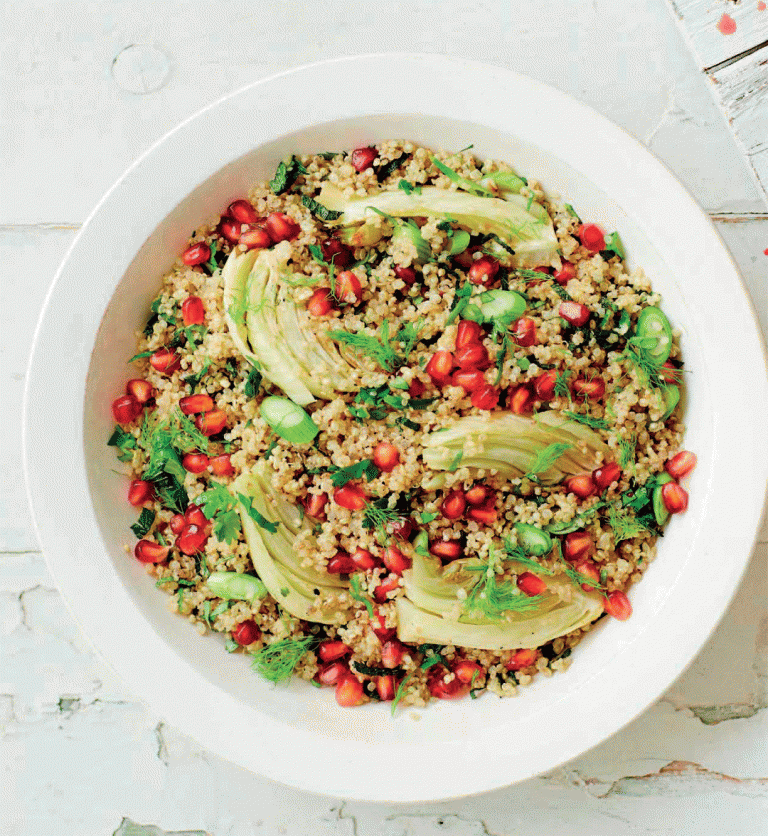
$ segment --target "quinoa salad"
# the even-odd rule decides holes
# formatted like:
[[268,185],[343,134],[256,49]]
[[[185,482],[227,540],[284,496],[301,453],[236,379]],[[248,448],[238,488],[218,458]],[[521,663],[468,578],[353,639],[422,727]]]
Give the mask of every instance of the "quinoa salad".
[[318,687],[331,686],[341,707],[386,700],[392,708],[482,694],[511,695],[534,678],[567,668],[573,648],[602,617],[627,620],[633,612],[627,593],[649,567],[669,516],[686,510],[689,495],[680,483],[696,464],[695,454],[681,449],[683,364],[678,337],[642,269],[629,269],[619,233],[607,231],[503,162],[482,159],[470,148],[454,153],[394,140],[352,150],[295,156],[193,233],[160,287],[131,363],[133,376],[111,406],[117,425],[109,440],[129,476],[128,500],[139,514],[125,551],[143,563],[172,610],[192,622],[200,634],[219,633],[226,652],[248,655],[257,674],[275,683],[295,675]]

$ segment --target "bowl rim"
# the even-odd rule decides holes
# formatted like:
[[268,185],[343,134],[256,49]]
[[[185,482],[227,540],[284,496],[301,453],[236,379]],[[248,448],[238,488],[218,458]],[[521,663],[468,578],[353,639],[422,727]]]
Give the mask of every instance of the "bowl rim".
[[[384,780],[360,766],[378,748],[384,757],[402,755],[403,746],[378,746],[374,742],[338,741],[286,727],[260,715],[259,734],[267,741],[260,756],[243,750],[241,732],[233,724],[254,718],[161,641],[149,624],[137,612],[123,612],[120,619],[92,608],[92,595],[82,585],[89,577],[88,554],[92,538],[77,542],[78,527],[84,525],[100,541],[90,509],[82,462],[82,380],[72,378],[90,366],[90,354],[54,315],[76,280],[78,260],[91,245],[99,223],[152,168],[171,158],[170,154],[223,112],[249,100],[253,105],[286,107],[297,124],[305,124],[278,93],[287,86],[350,77],[375,79],[385,71],[404,81],[420,72],[423,77],[449,77],[466,92],[470,83],[514,94],[533,108],[537,101],[603,137],[606,159],[612,164],[626,155],[636,169],[663,186],[665,197],[652,233],[665,241],[663,225],[683,215],[688,224],[681,234],[685,240],[706,240],[716,257],[719,280],[728,291],[725,307],[744,325],[733,341],[740,354],[749,358],[754,376],[761,377],[742,418],[757,427],[768,410],[768,377],[765,348],[751,302],[732,259],[711,220],[669,170],[632,136],[587,106],[556,89],[507,69],[458,58],[420,53],[376,53],[317,62],[263,78],[226,95],[184,120],[144,152],[105,194],[76,235],[48,291],[34,336],[24,395],[23,450],[27,492],[35,528],[51,572],[71,612],[97,651],[153,710],[221,756],[275,780],[314,792],[367,800],[398,802],[432,801],[475,794],[508,785],[556,767],[593,748],[639,715],[684,671],[717,626],[737,588],[753,549],[765,499],[768,449],[755,451],[753,488],[745,507],[728,504],[746,522],[747,534],[728,546],[732,561],[709,600],[708,616],[692,626],[662,606],[670,630],[681,638],[652,668],[646,659],[638,663],[645,674],[644,687],[622,695],[624,699],[613,714],[604,713],[575,729],[556,751],[533,753],[523,767],[501,757],[487,757],[483,769],[465,767],[473,762],[469,742],[441,742],[429,756],[411,747],[401,773]],[[420,112],[418,91],[394,84],[374,90],[359,82],[326,121],[355,115]],[[53,462],[48,445],[35,443],[54,429],[44,410],[52,369],[74,385],[63,395],[62,413],[81,434],[62,441],[61,455]],[[515,135],[508,118],[493,112],[486,92],[479,103],[460,100],[475,121]],[[175,700],[166,687],[147,676],[147,667],[194,687],[197,697],[193,707]],[[456,108],[456,90],[442,91],[429,102],[431,114],[446,116]],[[123,654],[125,624],[137,641],[158,655]],[[205,715],[224,713],[231,710],[233,721],[224,729],[210,730],[204,722]],[[64,463],[74,470],[71,494],[63,498],[56,490]],[[127,599],[113,578],[99,581],[123,605]],[[740,440],[721,437],[725,456],[740,449]],[[67,351],[52,363],[52,347],[63,342]],[[298,760],[285,752],[306,751],[307,756]],[[718,473],[727,477],[733,469],[722,464]],[[253,144],[259,146],[275,135],[267,133]],[[439,759],[440,765],[430,773],[425,767]],[[716,541],[725,545],[723,534],[713,530]],[[154,228],[165,213],[157,213]]]

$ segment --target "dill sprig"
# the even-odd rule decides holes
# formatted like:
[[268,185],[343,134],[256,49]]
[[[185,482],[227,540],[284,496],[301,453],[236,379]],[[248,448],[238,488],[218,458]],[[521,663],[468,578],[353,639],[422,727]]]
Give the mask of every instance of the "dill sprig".
[[610,425],[603,419],[577,413],[570,411],[564,411],[564,415],[577,422],[585,425],[593,429],[601,429],[608,430]]
[[526,477],[530,478],[546,471],[555,464],[556,461],[569,450],[573,448],[573,445],[568,443],[554,442],[539,450],[529,468]]
[[513,582],[504,580],[499,583],[496,578],[496,574],[493,564],[489,565],[481,577],[469,592],[464,604],[464,610],[469,615],[480,615],[491,620],[501,620],[506,613],[517,612],[530,612],[538,609],[543,596],[528,596],[522,593]]
[[552,571],[531,558],[518,546],[513,544],[511,538],[508,537],[505,541],[504,548],[508,559],[533,571],[541,574],[552,575]]
[[584,584],[598,591],[604,588],[600,583],[595,581],[591,578],[579,572],[564,558],[558,541],[557,547],[557,551],[560,562],[565,573],[574,584],[580,586]]
[[633,435],[629,438],[621,438],[619,441],[619,449],[618,462],[622,469],[630,468],[634,471],[637,436]]
[[373,619],[374,615],[373,604],[369,597],[362,592],[361,585],[361,579],[356,573],[350,577],[350,594],[352,598],[365,605],[371,619]]
[[631,539],[637,536],[645,530],[645,526],[638,522],[633,511],[629,508],[617,503],[610,506],[608,513],[608,522],[612,529],[614,534],[614,541],[616,545],[625,540]]
[[289,678],[300,661],[316,640],[313,636],[298,638],[287,638],[264,647],[255,654],[252,664],[253,669],[269,681],[276,683]]
[[[418,339],[419,333],[423,325],[423,319],[416,323],[406,323],[393,337],[389,336],[389,323],[385,320],[379,328],[379,333],[375,336],[360,333],[354,334],[348,331],[338,330],[328,332],[328,336],[333,340],[349,346],[358,353],[367,356],[379,365],[384,371],[391,372],[406,361]],[[395,350],[393,343],[399,343],[401,347],[401,354]]]
[[655,345],[655,338],[634,336],[628,339],[624,350],[623,355],[634,366],[645,385],[664,390],[668,388],[668,384],[661,375],[661,368],[651,354],[649,348]]
[[382,497],[366,503],[363,513],[363,527],[367,529],[375,529],[384,539],[388,539],[389,535],[387,529],[388,525],[401,519],[403,515],[398,510],[388,507],[388,502],[387,497]]
[[570,370],[565,370],[556,374],[553,392],[556,395],[560,397],[567,398],[572,404],[572,397],[568,381],[572,374]]

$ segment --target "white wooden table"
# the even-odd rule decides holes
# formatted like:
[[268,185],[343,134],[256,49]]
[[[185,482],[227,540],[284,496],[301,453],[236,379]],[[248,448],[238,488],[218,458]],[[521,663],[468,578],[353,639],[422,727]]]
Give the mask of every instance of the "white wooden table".
[[[218,759],[155,717],[95,658],[55,590],[35,541],[22,484],[20,415],[25,369],[35,322],[55,270],[76,231],[103,192],[139,153],[186,116],[237,86],[304,62],[368,51],[428,51],[466,56],[511,67],[568,91],[587,102],[645,142],[684,182],[715,220],[744,275],[764,330],[768,324],[768,208],[748,162],[737,145],[701,71],[730,57],[703,58],[700,36],[695,60],[663,0],[477,0],[347,3],[330,0],[311,12],[281,0],[241,3],[11,2],[3,6],[0,91],[0,202],[2,473],[0,492],[0,832],[13,836],[108,836],[126,819],[167,829],[205,831],[215,836],[262,834],[343,834],[401,836],[408,834],[602,836],[606,834],[768,834],[768,529],[764,527],[743,585],[724,619],[696,661],[659,702],[616,736],[564,768],[514,787],[460,802],[400,808],[335,801],[280,787]],[[690,2],[675,0],[689,33],[698,27],[717,45],[711,29],[726,11],[736,18],[758,0]],[[750,141],[744,118],[735,122],[754,159],[765,147],[768,101],[749,84]],[[748,67],[740,61],[713,73],[733,78]],[[732,117],[745,98],[735,95],[727,103]],[[765,26],[754,12],[749,37]],[[746,56],[752,65],[768,57],[766,50]]]

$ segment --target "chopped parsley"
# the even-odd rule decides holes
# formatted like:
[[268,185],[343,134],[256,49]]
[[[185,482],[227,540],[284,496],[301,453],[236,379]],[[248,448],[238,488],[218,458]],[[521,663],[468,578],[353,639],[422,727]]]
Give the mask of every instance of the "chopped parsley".
[[253,669],[269,681],[276,683],[289,678],[301,660],[316,640],[314,636],[298,638],[286,638],[264,647],[255,654],[252,664]]
[[137,522],[131,525],[131,529],[137,538],[140,539],[144,537],[150,530],[155,520],[155,513],[147,508],[143,508]]
[[262,375],[256,367],[252,367],[245,382],[244,393],[246,397],[251,398],[255,397],[257,394],[262,382]]
[[123,462],[130,462],[133,457],[133,452],[137,447],[137,440],[131,433],[123,431],[121,427],[117,426],[107,442],[108,446],[116,446],[119,450],[118,459]]
[[299,175],[303,174],[307,174],[307,170],[296,156],[291,156],[289,160],[280,162],[273,178],[269,183],[270,188],[274,194],[279,195],[284,193],[292,187]]
[[367,481],[371,481],[379,476],[379,470],[370,459],[364,459],[352,465],[342,468],[332,470],[332,485],[337,488],[344,486],[348,481],[362,479],[364,476]]
[[211,481],[208,489],[195,499],[195,504],[200,506],[206,518],[214,521],[214,534],[221,542],[233,543],[237,538],[241,530],[241,526],[239,514],[235,509],[235,499],[223,483]]
[[438,517],[438,514],[433,512],[428,512],[422,511],[419,516],[420,522],[424,525],[428,524],[433,521]]
[[203,367],[198,373],[182,378],[182,382],[189,385],[191,389],[193,393],[198,385],[199,385],[202,379],[207,373],[211,364],[210,358],[206,357]]
[[260,527],[273,534],[277,532],[279,522],[272,522],[263,517],[259,511],[253,505],[253,498],[238,492],[237,496],[243,507],[250,518]]
[[456,318],[460,316],[463,311],[469,303],[473,288],[471,283],[468,282],[461,287],[457,289],[446,321],[446,325],[451,324]]

